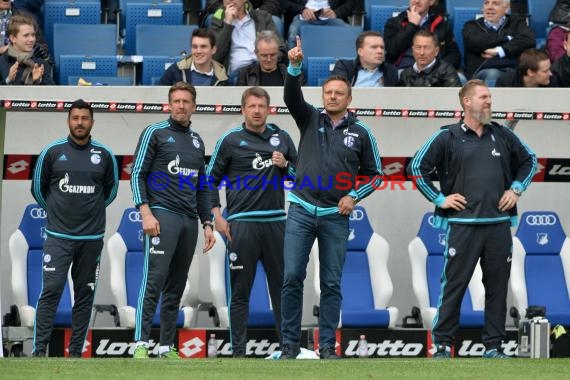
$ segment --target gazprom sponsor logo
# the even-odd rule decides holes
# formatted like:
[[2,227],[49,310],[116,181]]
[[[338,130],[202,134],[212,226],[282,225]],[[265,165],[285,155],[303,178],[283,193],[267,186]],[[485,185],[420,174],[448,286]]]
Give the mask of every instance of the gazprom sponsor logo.
[[60,191],[67,193],[82,194],[95,194],[95,185],[69,185],[70,179],[67,172],[64,177],[65,178],[60,179],[59,183],[59,187]]

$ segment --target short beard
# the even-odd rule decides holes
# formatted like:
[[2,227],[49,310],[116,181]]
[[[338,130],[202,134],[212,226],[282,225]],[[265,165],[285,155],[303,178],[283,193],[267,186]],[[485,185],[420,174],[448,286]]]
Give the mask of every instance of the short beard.
[[473,114],[473,117],[483,125],[488,124],[491,122],[492,118],[492,113],[490,112],[486,113],[485,111],[480,111],[482,112],[477,112]]

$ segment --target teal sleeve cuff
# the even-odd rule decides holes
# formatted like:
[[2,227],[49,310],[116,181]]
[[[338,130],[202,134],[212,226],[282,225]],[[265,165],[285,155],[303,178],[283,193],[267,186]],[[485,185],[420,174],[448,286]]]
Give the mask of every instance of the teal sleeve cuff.
[[442,193],[440,193],[437,198],[433,200],[433,202],[437,207],[441,207],[443,204],[446,198]]
[[287,70],[288,74],[289,74],[292,76],[297,76],[301,75],[302,71],[302,63],[297,67],[291,65],[293,64],[289,63]]
[[524,190],[524,186],[521,182],[517,181],[515,181],[511,184],[510,189],[517,191],[515,192],[520,192],[522,193],[525,189]]

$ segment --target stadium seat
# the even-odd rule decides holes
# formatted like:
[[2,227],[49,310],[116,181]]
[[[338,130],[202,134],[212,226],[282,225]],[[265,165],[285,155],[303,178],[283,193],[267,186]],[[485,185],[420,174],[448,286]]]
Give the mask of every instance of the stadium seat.
[[182,58],[179,56],[145,56],[143,61],[141,79],[141,85],[153,85],[153,78],[161,78],[165,71],[170,65],[174,64]]
[[520,219],[520,223],[513,239],[513,257],[510,282],[514,303],[520,315],[524,317],[528,306],[546,306],[546,316],[552,325],[560,324],[570,327],[570,241],[566,235],[561,224],[559,216],[555,212],[547,211],[533,211],[523,213]]
[[183,21],[183,6],[181,1],[175,2],[152,2],[148,3],[130,2],[126,2],[125,27],[125,54],[130,55],[135,54],[136,48],[136,26],[142,24],[165,25],[182,25]]
[[384,34],[384,27],[387,20],[395,16],[406,9],[406,6],[400,6],[390,4],[392,5],[372,5],[370,9],[369,20],[370,25],[369,28],[370,30],[377,31]]
[[[361,206],[356,206],[350,217],[349,224],[349,233],[345,263],[343,270],[341,286],[342,296],[341,314],[338,327],[349,328],[372,327],[384,328],[388,327],[392,328],[396,326],[398,315],[398,309],[394,307],[388,307],[393,291],[393,285],[387,268],[389,252],[389,243],[377,233],[373,231],[365,209]],[[314,263],[314,283],[316,295],[320,298],[319,248],[316,240],[311,253]]]
[[182,52],[191,53],[191,38],[192,32],[199,26],[195,25],[150,25],[144,24],[142,25],[136,25],[135,51],[137,55],[145,56],[149,55],[158,56],[180,56]]
[[44,12],[44,24],[43,28],[45,39],[49,46],[52,54],[55,54],[54,49],[54,24],[77,24],[81,25],[92,24],[99,24],[101,21],[101,2],[97,0],[91,0],[71,1],[59,0],[55,1],[46,1],[43,6]]
[[459,49],[462,57],[464,57],[463,25],[467,22],[473,20],[477,18],[482,15],[482,11],[480,7],[456,7],[454,10],[454,16],[452,20],[453,30],[454,35]]
[[[54,43],[53,48],[55,64],[56,68],[55,72],[57,77],[59,70],[59,59],[61,55],[101,56],[116,56],[117,52],[116,45],[116,35],[115,26],[110,24],[85,25],[67,24],[54,24]],[[61,82],[65,83],[67,77],[63,77]],[[56,83],[60,79],[56,77]]]
[[[225,328],[229,328],[229,309],[231,289],[229,278],[229,266],[226,249],[226,240],[218,231],[214,231],[216,243],[208,255],[210,262],[210,288],[213,298],[213,302],[219,322],[219,327]],[[262,263],[258,261],[253,285],[251,290],[249,306],[248,327],[260,328],[263,327],[275,327],[275,322],[269,292],[266,275]]]
[[398,8],[402,8],[402,10],[406,8],[408,4],[408,0],[363,0],[365,13],[363,18],[364,20],[364,30],[377,30],[383,33],[383,29],[380,30],[371,28],[371,23],[372,7],[377,5],[382,6],[397,6]]
[[118,61],[116,55],[87,55],[60,55],[59,59],[58,76],[61,80],[62,84],[65,84],[65,78],[72,76],[85,76],[89,75],[100,76],[117,76]]
[[320,86],[324,80],[330,76],[335,64],[338,59],[349,59],[353,61],[354,57],[343,58],[325,57],[308,57],[307,62],[307,86]]
[[[424,328],[431,329],[433,321],[437,311],[438,302],[441,291],[441,279],[445,259],[443,255],[446,244],[446,230],[433,228],[433,214],[429,212],[424,215],[417,236],[408,244],[408,250],[411,262],[413,288],[423,320]],[[482,272],[479,263],[476,267],[461,304],[459,326],[469,328],[482,327],[484,323],[484,314],[485,294],[482,279]]]
[[[110,237],[107,243],[107,252],[110,262],[110,287],[115,300],[115,306],[117,309],[120,327],[135,328],[135,317],[139,294],[142,281],[145,256],[143,249],[144,234],[142,228],[142,221],[139,211],[134,208],[127,208],[123,214],[117,232]],[[177,326],[187,328],[194,324],[197,316],[195,307],[183,305],[181,301],[181,308],[178,313]],[[160,299],[151,325],[160,327]],[[188,280],[181,300],[187,299],[187,295],[190,290]]]
[[[308,64],[308,57],[354,57],[356,54],[355,43],[358,36],[362,31],[362,27],[346,26],[330,26],[308,25],[302,25],[300,28],[300,36],[302,40],[302,44],[305,57],[303,64],[306,68]],[[334,43],[323,43],[323,41],[328,41],[331,36],[335,36]]]
[[527,4],[528,12],[530,19],[530,25],[535,32],[537,43],[537,47],[541,48],[545,44],[547,33],[549,26],[549,15],[557,0],[527,0]]
[[133,78],[130,76],[101,76],[83,75],[81,76],[76,75],[72,76],[68,76],[67,85],[77,86],[80,78],[90,83],[94,86],[129,86],[133,85]]
[[[45,231],[46,221],[46,213],[38,204],[30,204],[26,207],[18,229],[9,238],[9,249],[12,267],[11,282],[14,298],[14,302],[18,309],[22,326],[32,328],[34,324],[37,301],[41,293],[43,265],[49,265],[49,258],[43,256],[43,245],[47,236]],[[68,277],[54,320],[54,326],[65,327],[71,326],[71,317],[73,301],[72,282],[69,272]]]

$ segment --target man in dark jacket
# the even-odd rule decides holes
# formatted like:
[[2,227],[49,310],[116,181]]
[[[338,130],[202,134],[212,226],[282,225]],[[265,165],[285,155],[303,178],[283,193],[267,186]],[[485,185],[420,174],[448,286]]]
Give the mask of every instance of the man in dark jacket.
[[552,65],[552,70],[554,75],[559,82],[559,87],[570,87],[570,31],[566,31],[564,42],[564,47],[566,54]]
[[213,56],[216,51],[215,35],[212,32],[202,28],[193,30],[191,38],[191,45],[192,53],[180,61],[170,66],[164,73],[159,81],[159,85],[170,86],[180,81],[192,84],[195,86],[221,86],[228,85],[229,80],[224,66],[214,60]]
[[[217,49],[214,55],[214,59],[225,66],[230,76],[230,84],[235,84],[239,69],[252,63],[257,60],[255,53],[255,40],[257,33],[266,30],[270,30],[277,33],[277,31],[270,14],[265,11],[258,9],[253,10],[250,4],[245,0],[224,0],[224,7],[217,10],[212,18],[210,29],[216,37]],[[286,53],[284,42],[280,43],[280,60],[284,59]]]
[[525,49],[535,47],[536,43],[534,30],[528,26],[524,17],[506,14],[510,8],[510,0],[492,0],[483,2],[483,17],[466,22],[463,29],[463,35],[465,47],[465,73],[468,78],[474,77],[485,81],[492,87],[502,71],[516,67],[518,58]]
[[461,56],[453,32],[452,28],[443,15],[436,14],[432,9],[437,5],[437,0],[410,0],[409,8],[398,15],[389,19],[386,23],[384,30],[384,36],[386,44],[386,60],[401,69],[414,65],[414,60],[411,48],[413,43],[413,37],[419,29],[427,29],[436,35],[440,43],[439,50],[439,58],[444,60],[459,69],[461,63]]
[[434,34],[427,30],[422,29],[415,34],[412,48],[415,61],[414,65],[403,70],[400,76],[400,85],[407,87],[460,87],[460,81],[457,72],[453,66],[445,61],[437,58],[439,50],[437,38]]
[[283,86],[287,70],[287,65],[278,62],[279,54],[279,49],[280,39],[273,31],[263,31],[257,34],[255,45],[255,51],[258,61],[240,69],[238,75],[236,86]]
[[299,35],[301,25],[306,24],[327,26],[328,25],[336,25],[347,26],[348,18],[354,10],[355,6],[355,0],[330,0],[326,1],[308,0],[283,0],[282,4],[286,25],[289,25],[288,31],[287,46],[289,50],[296,45],[296,36]]
[[357,57],[353,60],[338,60],[335,65],[331,75],[339,75],[347,78],[353,87],[387,87],[396,86],[398,82],[398,73],[395,66],[385,62],[385,50],[384,41],[380,33],[375,31],[365,31],[359,35],[356,41],[356,47]]
[[546,52],[533,48],[525,50],[521,55],[516,70],[510,70],[503,73],[496,82],[496,87],[526,87],[530,88],[551,87],[559,87],[557,78],[551,74],[551,62]]
[[[274,23],[281,38],[283,38],[284,27],[283,23],[281,7],[280,0],[249,0],[252,6],[252,9],[258,9],[266,11],[272,15],[272,19]],[[206,10],[205,14],[206,18],[204,26],[208,27],[211,22],[211,17],[217,10],[223,6],[223,0],[208,0],[206,4]]]
[[[510,358],[502,352],[501,344],[506,338],[505,322],[507,306],[506,302],[512,257],[512,240],[510,225],[516,225],[517,202],[524,191],[530,184],[537,167],[536,155],[509,129],[492,122],[491,95],[488,87],[482,80],[471,80],[462,87],[459,93],[460,102],[464,112],[464,119],[458,123],[444,127],[434,135],[420,148],[408,167],[408,175],[412,175],[421,194],[436,206],[433,225],[437,228],[447,228],[444,271],[442,275],[442,285],[437,314],[432,330],[433,342],[436,347],[435,358],[450,358],[452,347],[459,323],[459,316],[462,300],[475,268],[479,261],[483,273],[485,292],[485,325],[482,332],[482,341],[486,349],[483,358]],[[435,168],[439,179],[439,190],[431,178]]]

